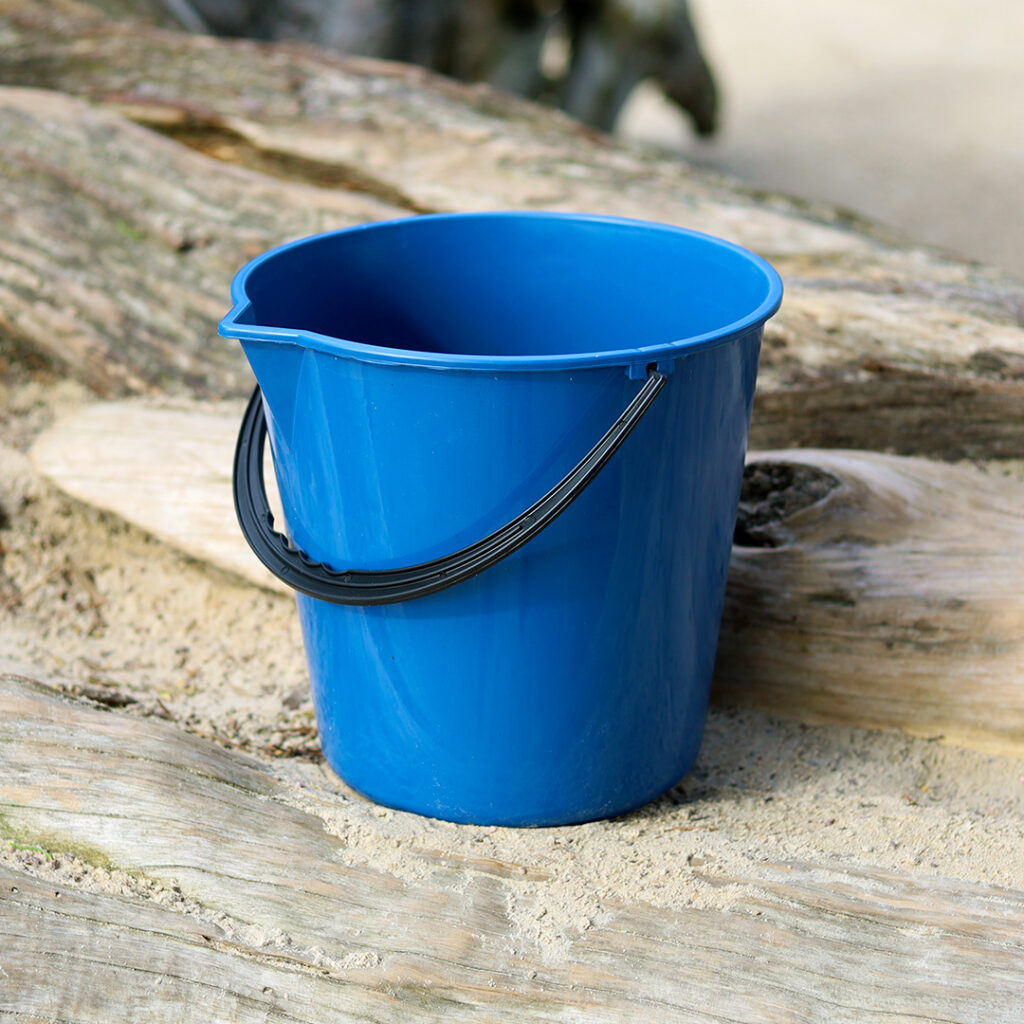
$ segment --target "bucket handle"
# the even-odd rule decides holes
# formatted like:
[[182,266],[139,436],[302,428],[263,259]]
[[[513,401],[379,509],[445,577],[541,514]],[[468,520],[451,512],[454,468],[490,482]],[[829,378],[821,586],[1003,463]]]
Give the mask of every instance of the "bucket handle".
[[263,451],[267,430],[261,390],[256,386],[242,420],[234,460],[233,481],[235,508],[244,537],[258,558],[271,573],[297,591],[328,602],[349,605],[377,605],[395,603],[435,593],[475,576],[519,549],[560,515],[588,486],[637,425],[667,381],[667,376],[651,365],[645,383],[613,425],[579,463],[535,504],[483,539],[442,558],[407,567],[381,570],[335,570],[311,559],[275,528],[266,494],[263,467]]

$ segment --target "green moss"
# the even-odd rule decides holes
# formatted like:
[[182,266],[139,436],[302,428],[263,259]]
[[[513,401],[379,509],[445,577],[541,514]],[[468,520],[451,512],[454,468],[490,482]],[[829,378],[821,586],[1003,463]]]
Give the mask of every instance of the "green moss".
[[119,233],[128,238],[137,241],[142,240],[146,237],[144,233],[123,219],[117,219],[113,221],[113,225]]
[[16,850],[31,850],[39,853],[52,860],[55,855],[73,856],[95,867],[111,870],[116,867],[109,857],[101,851],[84,843],[78,843],[46,833],[34,831],[15,824],[4,814],[0,812],[0,839],[4,839]]

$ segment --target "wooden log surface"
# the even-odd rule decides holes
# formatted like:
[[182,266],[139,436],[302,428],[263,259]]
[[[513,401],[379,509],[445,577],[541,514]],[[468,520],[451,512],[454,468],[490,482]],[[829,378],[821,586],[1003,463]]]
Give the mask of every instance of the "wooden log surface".
[[848,721],[870,726],[893,726],[998,753],[1024,757],[1024,485],[1017,478],[920,459],[851,451],[789,450],[751,453],[733,556],[716,671],[719,698],[751,703],[806,721]]
[[[738,545],[734,547],[717,666],[717,693],[721,700],[757,705],[794,719],[901,728],[998,753],[1024,755],[1024,483],[996,474],[914,458],[845,451],[789,450],[749,454]],[[44,432],[31,451],[36,466],[63,490],[81,500],[113,512],[193,556],[285,593],[287,589],[261,567],[241,537],[232,505],[230,471],[241,403],[129,402],[90,405]]]
[[[823,835],[801,835],[802,860],[742,846],[721,864],[706,855],[714,836],[777,830],[785,852],[793,819],[820,811],[799,798],[807,777],[794,771],[787,791],[765,767],[763,792],[742,788],[760,753],[709,798],[714,826],[679,793],[609,829],[617,844],[607,864],[584,858],[588,827],[528,843],[400,816],[365,803],[314,763],[255,757],[191,735],[172,706],[131,698],[131,671],[151,673],[139,693],[165,685],[179,663],[203,683],[204,623],[230,588],[211,586],[177,639],[162,618],[165,598],[118,600],[118,572],[101,575],[102,595],[86,569],[66,569],[94,622],[42,629],[34,650],[52,677],[63,658],[103,674],[114,639],[132,635],[131,660],[91,689],[128,713],[66,698],[29,678],[0,680],[0,954],[0,1016],[15,1020],[620,1021],[1017,1021],[1024,988],[1024,894],[990,885],[1020,836],[989,836],[983,815],[910,826],[899,815],[927,811],[921,772],[863,812],[890,846],[828,846]],[[0,361],[44,360],[101,395],[151,394],[238,399],[252,383],[238,348],[215,337],[233,270],[269,245],[327,228],[430,211],[495,208],[576,209],[661,220],[727,236],[770,257],[786,280],[786,304],[767,330],[752,432],[755,447],[828,446],[983,459],[1024,456],[1024,286],[995,272],[920,249],[832,209],[752,191],[659,155],[622,148],[557,114],[412,69],[292,47],[212,40],[116,21],[75,0],[0,0]],[[876,455],[771,451],[742,523],[749,545],[736,550],[719,672],[722,697],[799,715],[892,725],[1006,752],[1020,751],[1020,524],[1015,485],[976,473]],[[121,515],[200,557],[246,573],[225,479],[238,405],[93,406],[40,441],[36,463],[70,492]],[[0,551],[21,575],[0,580],[20,630],[62,599],[57,530],[36,558],[19,502],[5,499],[0,524],[14,520],[15,542]],[[946,880],[926,873],[930,848],[950,844],[994,859]],[[1013,768],[995,766],[984,814],[1019,821]],[[268,682],[225,647],[218,694]],[[167,456],[181,518],[156,513],[155,455]],[[270,733],[277,693],[267,686],[258,728],[224,732],[224,744]],[[156,620],[137,635],[115,619],[134,610]],[[684,901],[652,878],[686,879]],[[167,594],[186,571],[166,561]],[[772,799],[784,816],[747,813]],[[135,575],[147,567],[145,551],[125,563]],[[144,646],[161,647],[147,669]]]
[[[37,438],[30,453],[36,467],[66,493],[84,502],[117,514],[189,555],[239,575],[253,583],[285,594],[293,592],[260,564],[240,534],[232,498],[231,471],[235,442],[245,403],[238,401],[202,402],[179,399],[95,403],[59,421]],[[268,469],[265,476],[273,508],[277,503],[273,473]]]
[[156,390],[183,385],[201,394],[243,393],[252,379],[237,346],[216,338],[216,322],[225,311],[229,270],[279,240],[285,222],[293,235],[348,225],[399,212],[367,196],[271,180],[245,169],[216,163],[119,117],[58,93],[29,89],[1,89],[0,116],[5,186],[0,192],[0,211],[5,227],[0,243],[0,329],[101,393]]
[[[183,733],[172,725],[90,707],[33,681],[0,674],[0,811],[4,836],[41,853],[27,871],[0,869],[3,969],[0,1008],[18,1019],[99,1022],[120,1019],[219,1021],[551,1021],[775,1022],[785,1020],[1012,1023],[1018,1018],[1024,964],[1024,893],[992,887],[833,864],[752,862],[742,875],[705,872],[709,884],[734,893],[724,909],[607,905],[600,919],[568,925],[558,945],[544,947],[529,926],[550,896],[551,878],[542,865],[433,857],[424,848],[405,853],[424,868],[413,877],[351,860],[345,839],[363,804],[333,800],[329,822],[315,794],[276,779],[271,766]],[[60,857],[72,862],[80,880],[75,889],[54,881]],[[111,892],[116,866],[120,889]]]
[[[50,354],[104,393],[186,387],[197,393],[239,391],[244,377],[239,356],[213,339],[213,324],[225,308],[229,275],[253,250],[321,227],[404,212],[490,208],[577,209],[662,220],[728,236],[772,258],[787,283],[785,307],[767,332],[752,438],[756,447],[849,447],[954,457],[1021,457],[1024,445],[1024,286],[998,273],[897,243],[859,221],[829,209],[750,191],[671,159],[620,148],[567,119],[479,87],[462,87],[415,69],[327,55],[308,48],[216,40],[109,21],[68,0],[6,0],[0,11],[0,82],[74,93],[109,111],[12,89],[0,95],[7,173],[17,183],[8,213],[17,233],[0,260],[0,319],[21,345]],[[82,254],[67,263],[68,219],[74,220]],[[115,314],[97,295],[125,295]],[[131,132],[127,116],[157,131]]]

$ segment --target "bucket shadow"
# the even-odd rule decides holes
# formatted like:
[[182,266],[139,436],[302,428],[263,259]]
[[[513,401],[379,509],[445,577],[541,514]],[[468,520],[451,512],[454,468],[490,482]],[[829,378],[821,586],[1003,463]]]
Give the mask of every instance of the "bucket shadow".
[[[913,783],[911,779],[917,759],[909,749],[928,741],[917,740],[896,731],[878,731],[847,725],[810,725],[789,719],[779,718],[754,708],[713,704],[708,715],[702,744],[695,766],[667,792],[648,804],[615,820],[619,822],[655,821],[683,816],[688,821],[701,821],[739,803],[796,803],[810,789],[835,795],[856,791],[860,796],[887,791],[898,794]],[[896,762],[903,763],[903,771],[893,771]]]

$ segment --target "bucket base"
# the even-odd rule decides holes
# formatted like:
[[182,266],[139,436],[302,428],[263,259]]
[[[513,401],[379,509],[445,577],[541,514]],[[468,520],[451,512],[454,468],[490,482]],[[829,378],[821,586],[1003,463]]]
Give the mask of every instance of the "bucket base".
[[696,758],[695,754],[689,764],[669,781],[654,786],[650,790],[622,802],[541,815],[525,814],[521,812],[503,813],[497,810],[490,814],[454,808],[426,807],[422,805],[392,801],[387,794],[370,792],[349,782],[328,763],[334,773],[351,790],[370,802],[399,811],[408,812],[457,824],[487,827],[531,828],[567,826],[616,818],[640,809],[667,793],[690,771]]

